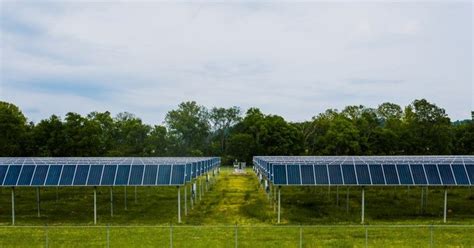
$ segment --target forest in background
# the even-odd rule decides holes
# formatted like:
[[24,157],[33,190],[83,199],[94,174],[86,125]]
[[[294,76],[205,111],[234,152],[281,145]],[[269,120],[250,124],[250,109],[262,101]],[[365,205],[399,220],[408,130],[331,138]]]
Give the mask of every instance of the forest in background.
[[234,160],[250,162],[253,155],[429,155],[474,154],[474,122],[470,120],[452,122],[444,109],[424,99],[414,101],[404,108],[394,103],[383,103],[375,108],[366,107],[361,105],[347,106],[341,111],[329,109],[304,122],[289,122],[279,115],[266,114],[257,108],[250,108],[244,114],[239,107],[224,108],[218,107],[207,108],[193,101],[185,102],[167,113],[163,125],[145,125],[140,118],[130,113],[124,112],[114,116],[109,112],[92,112],[84,116],[73,112],[67,113],[64,118],[54,115],[37,123],[30,122],[18,107],[11,103],[0,102],[0,156],[50,156],[54,157],[87,156],[221,156],[226,164]]

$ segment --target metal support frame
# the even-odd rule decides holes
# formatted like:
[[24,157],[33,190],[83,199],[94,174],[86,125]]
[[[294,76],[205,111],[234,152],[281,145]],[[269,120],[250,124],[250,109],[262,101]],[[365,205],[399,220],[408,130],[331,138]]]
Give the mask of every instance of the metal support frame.
[[177,186],[178,194],[178,223],[181,223],[181,201],[180,190],[180,186]]
[[113,187],[110,187],[110,212],[112,218],[113,216]]
[[424,208],[424,189],[425,188],[421,187],[421,195],[420,208],[420,212],[423,213],[424,211],[423,212]]
[[15,223],[15,189],[16,188],[12,187],[11,196],[12,213],[12,224],[14,227]]
[[38,187],[36,188],[36,192],[37,208],[37,216],[38,218],[41,217],[40,208],[40,188]]
[[193,195],[194,197],[193,190],[193,183],[191,180],[190,189],[190,199],[191,209],[194,209],[194,202]]
[[447,187],[445,187],[444,196],[444,213],[443,218],[444,216],[443,222],[446,223],[447,219]]
[[278,186],[278,218],[277,223],[280,223],[281,209],[281,186]]
[[129,209],[127,207],[127,186],[124,186],[124,208],[125,210]]
[[98,224],[97,223],[97,189],[98,188],[94,187],[94,225]]
[[273,187],[273,196],[274,194],[273,201],[273,209],[275,213],[276,211],[276,199],[277,197],[276,198],[277,191],[276,193],[277,189],[276,191],[274,184]]
[[349,211],[349,187],[347,187],[346,190],[346,213],[350,212]]
[[365,187],[362,187],[362,195],[361,212],[361,224],[364,224],[365,220]]
[[184,211],[186,217],[188,213],[187,206],[187,188],[185,184],[184,189]]
[[137,186],[135,186],[134,189],[134,203],[137,204]]
[[208,179],[208,174],[206,173],[205,188],[205,192],[209,191],[208,190],[208,184],[209,182],[208,181],[209,177]]
[[203,190],[204,190],[204,186],[202,182],[202,179],[200,182],[200,188],[201,186],[200,193],[200,200],[202,200],[202,197],[204,193]]

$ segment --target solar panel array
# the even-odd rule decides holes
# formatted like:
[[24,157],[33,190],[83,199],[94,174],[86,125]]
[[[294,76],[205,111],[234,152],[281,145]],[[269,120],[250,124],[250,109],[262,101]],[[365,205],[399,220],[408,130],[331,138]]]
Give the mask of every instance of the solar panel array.
[[258,156],[253,159],[256,171],[275,185],[331,185],[390,186],[413,185],[436,186],[469,186],[474,184],[474,156],[298,156]]
[[180,157],[122,158],[95,158],[0,158],[0,187],[29,186],[39,187],[40,186],[121,186],[163,186],[182,185],[203,174],[204,174],[220,165],[220,158],[214,157]]

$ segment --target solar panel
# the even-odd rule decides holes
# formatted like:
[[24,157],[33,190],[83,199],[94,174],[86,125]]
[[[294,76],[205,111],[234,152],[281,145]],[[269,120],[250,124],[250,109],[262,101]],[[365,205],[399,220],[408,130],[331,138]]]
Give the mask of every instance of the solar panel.
[[59,185],[64,186],[68,185],[72,185],[73,179],[74,179],[74,175],[76,170],[76,166],[74,165],[64,165]]
[[310,185],[315,184],[314,178],[314,174],[313,170],[314,166],[313,165],[303,164],[305,165],[301,165],[301,180],[303,185]]
[[312,156],[256,156],[253,160],[255,166],[259,173],[276,185],[388,185],[392,186],[401,185],[457,186],[467,186],[472,185],[474,178],[474,156]]
[[199,176],[207,173],[220,165],[220,158],[180,158],[161,158],[0,158],[0,187],[5,186],[101,186],[128,185],[158,185],[162,186],[171,185],[182,185],[190,181]]

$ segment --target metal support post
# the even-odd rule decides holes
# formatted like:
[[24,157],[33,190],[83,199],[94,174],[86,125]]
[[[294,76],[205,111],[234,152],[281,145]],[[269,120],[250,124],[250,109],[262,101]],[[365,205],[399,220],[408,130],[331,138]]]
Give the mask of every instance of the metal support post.
[[281,186],[278,186],[278,219],[277,223],[280,223],[281,206]]
[[113,187],[110,187],[110,212],[112,218],[113,216]]
[[137,186],[135,186],[134,191],[134,203],[137,204]]
[[366,188],[362,187],[362,200],[361,209],[362,207],[361,212],[361,224],[364,224],[365,218],[365,189]]
[[443,222],[446,223],[447,217],[447,187],[445,187],[444,196],[444,217]]
[[194,197],[193,190],[193,184],[191,180],[190,189],[190,199],[191,209],[194,209],[194,202],[193,195]]
[[97,189],[98,188],[94,187],[94,225],[98,224],[97,223]]
[[202,200],[202,195],[204,194],[203,189],[204,191],[204,187],[202,181],[200,183],[201,188],[200,191],[200,200]]
[[124,186],[124,209],[127,210],[127,188],[128,187]]
[[238,227],[236,223],[235,225],[235,248],[239,247],[238,246]]
[[181,201],[180,192],[180,188],[179,186],[177,187],[178,191],[178,223],[181,223]]
[[15,223],[15,189],[16,188],[12,187],[11,195],[11,199],[12,213],[12,224],[14,227]]
[[36,189],[37,208],[37,216],[38,218],[41,217],[40,208],[40,189],[38,186]]
[[184,209],[185,215],[186,217],[188,213],[187,208],[187,188],[185,184],[184,189]]
[[347,187],[346,192],[346,213],[350,212],[349,211],[349,187]]
[[276,191],[275,186],[273,186],[273,195],[274,193],[273,202],[273,210],[275,214],[276,210],[276,206],[277,198],[276,200],[277,196],[276,198],[277,190]]
[[421,187],[421,205],[420,203],[421,207],[421,211],[420,209],[421,213],[423,213],[424,205],[424,201],[423,203],[424,199],[424,189],[425,188]]

